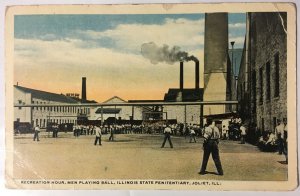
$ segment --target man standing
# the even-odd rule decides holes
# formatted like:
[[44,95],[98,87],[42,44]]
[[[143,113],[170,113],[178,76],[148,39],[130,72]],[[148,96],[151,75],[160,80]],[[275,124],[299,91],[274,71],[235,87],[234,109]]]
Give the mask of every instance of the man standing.
[[241,144],[245,144],[246,131],[246,127],[242,124],[240,127],[241,137]]
[[38,124],[37,124],[34,129],[34,136],[33,140],[34,142],[36,138],[38,142],[39,140],[39,135],[40,129]]
[[53,138],[57,138],[58,134],[58,132],[59,128],[58,125],[53,125]]
[[196,142],[195,134],[196,136],[196,134],[193,126],[192,128],[191,126],[190,131],[190,139],[189,143],[193,143],[192,142],[193,139],[195,144]]
[[284,135],[284,125],[281,121],[281,120],[278,119],[277,121],[277,125],[275,129],[275,133],[278,145],[278,150],[280,155],[282,154],[284,146],[283,147],[284,143],[284,139],[283,141]]
[[110,133],[109,141],[114,141],[114,126],[112,125],[113,126],[108,126],[108,129]]
[[283,153],[285,156],[286,160],[286,164],[288,164],[288,130],[287,119],[285,119],[287,118],[283,119],[284,126],[284,130],[283,143]]
[[211,119],[207,119],[207,124],[210,125],[205,128],[204,137],[203,150],[204,148],[203,159],[201,169],[199,173],[200,175],[204,175],[206,172],[206,168],[207,164],[210,154],[212,154],[213,159],[219,175],[223,175],[223,171],[221,163],[219,154],[219,150],[218,146],[220,135],[218,128],[215,126],[213,124]]
[[102,132],[101,127],[96,126],[95,129],[96,133],[96,137],[95,140],[94,145],[97,145],[98,140],[99,142],[100,147],[102,145],[101,142],[101,138],[102,134],[101,130]]
[[165,135],[163,143],[161,147],[162,148],[164,148],[165,143],[168,138],[169,143],[171,148],[173,148],[173,144],[172,144],[170,136],[171,132],[171,129],[169,125],[168,124],[164,130],[164,133]]

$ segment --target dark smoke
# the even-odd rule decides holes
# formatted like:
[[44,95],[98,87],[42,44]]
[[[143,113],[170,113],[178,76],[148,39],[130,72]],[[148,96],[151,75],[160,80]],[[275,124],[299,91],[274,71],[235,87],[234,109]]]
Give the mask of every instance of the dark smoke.
[[198,60],[196,57],[192,56],[188,56],[188,52],[180,51],[180,47],[178,46],[174,46],[170,49],[169,46],[164,44],[162,47],[157,46],[154,42],[148,42],[150,43],[146,43],[142,44],[141,48],[141,52],[143,56],[144,57],[148,59],[149,59],[152,64],[156,64],[160,62],[165,62],[169,64],[173,64],[174,62],[183,61],[192,61],[190,60],[197,62]]
[[190,61],[199,62],[199,61],[196,57],[192,55],[193,56],[190,56],[185,59],[186,61]]

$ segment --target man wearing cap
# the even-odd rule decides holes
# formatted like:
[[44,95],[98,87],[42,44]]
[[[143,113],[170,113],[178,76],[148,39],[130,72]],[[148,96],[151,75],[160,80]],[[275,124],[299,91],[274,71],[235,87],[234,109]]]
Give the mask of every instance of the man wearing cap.
[[204,134],[204,138],[203,149],[204,149],[202,165],[199,174],[202,175],[206,174],[206,168],[207,164],[210,154],[212,154],[213,159],[219,175],[223,175],[223,171],[221,163],[219,154],[219,150],[218,146],[220,135],[219,130],[213,123],[211,119],[207,119],[207,123],[208,125],[205,129]]

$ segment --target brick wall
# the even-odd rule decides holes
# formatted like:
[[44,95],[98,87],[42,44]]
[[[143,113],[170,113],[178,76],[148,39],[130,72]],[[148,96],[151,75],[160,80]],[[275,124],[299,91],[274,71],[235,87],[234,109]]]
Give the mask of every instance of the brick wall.
[[[251,48],[250,46],[251,53],[250,57],[251,69],[251,73],[256,72],[256,81],[250,81],[251,85],[256,82],[256,119],[258,127],[262,130],[273,130],[274,128],[275,119],[282,119],[287,117],[287,42],[285,29],[286,27],[286,13],[251,13],[249,18],[251,22],[250,24],[251,38]],[[276,95],[276,85],[279,84],[279,95]],[[276,62],[278,58],[278,70],[276,67]],[[270,87],[270,91],[268,93],[268,83]],[[252,96],[252,101],[255,99]],[[278,72],[279,79],[276,72]]]

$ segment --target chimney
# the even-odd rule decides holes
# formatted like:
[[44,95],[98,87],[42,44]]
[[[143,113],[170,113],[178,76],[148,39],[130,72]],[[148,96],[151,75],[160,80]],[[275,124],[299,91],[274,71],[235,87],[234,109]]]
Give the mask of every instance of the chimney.
[[184,90],[183,89],[183,61],[180,61],[180,91]]
[[86,77],[82,77],[82,98],[81,96],[82,102],[84,102],[86,101]]
[[199,89],[199,61],[195,61],[195,89]]

